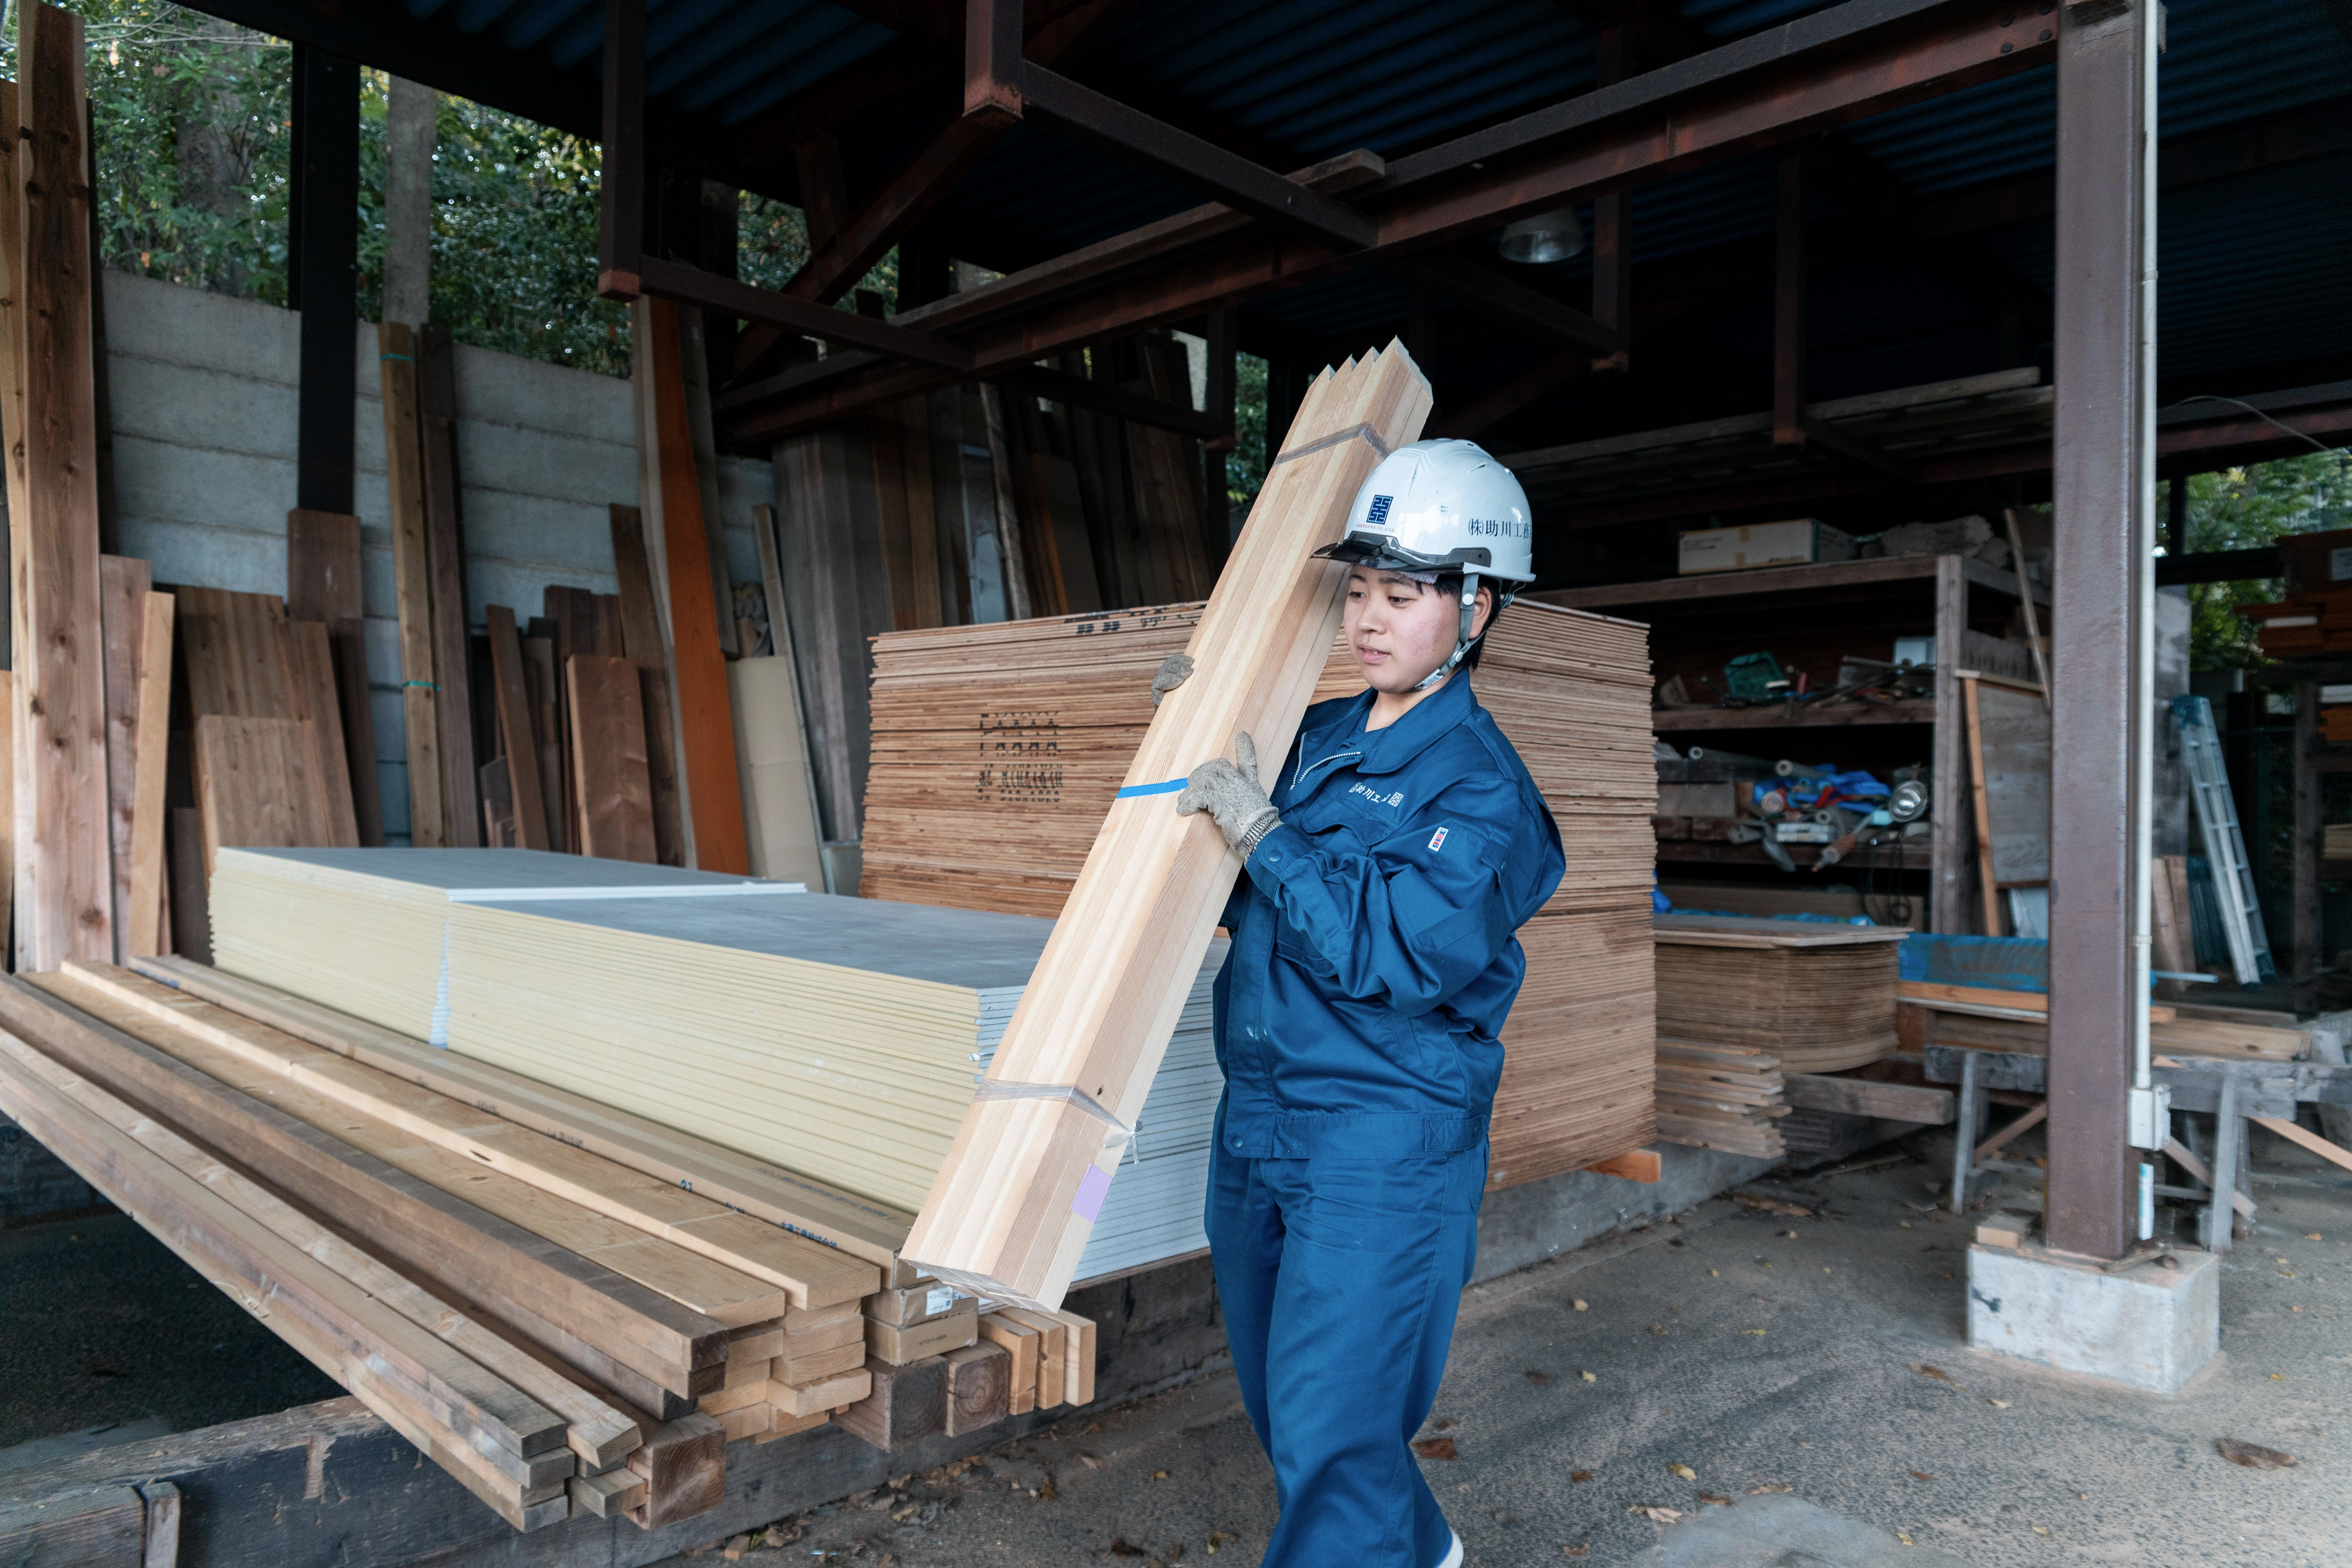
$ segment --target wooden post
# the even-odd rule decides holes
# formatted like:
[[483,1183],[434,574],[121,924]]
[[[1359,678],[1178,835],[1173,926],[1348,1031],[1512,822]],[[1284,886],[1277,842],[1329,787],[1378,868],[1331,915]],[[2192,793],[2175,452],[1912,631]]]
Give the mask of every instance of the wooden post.
[[686,802],[691,821],[694,861],[699,869],[745,874],[750,868],[734,748],[733,731],[701,497],[692,458],[693,442],[685,396],[676,309],[667,300],[651,301],[650,368],[668,584]]
[[424,494],[415,342],[407,325],[390,321],[378,328],[391,527],[396,585],[413,846],[436,848],[450,844],[445,814],[427,526]]
[[123,959],[131,909],[131,871],[144,660],[143,643],[152,574],[148,561],[103,554],[100,560],[106,712],[109,821],[116,962]]
[[1935,616],[1936,635],[1934,772],[1931,847],[1930,931],[1941,933],[1964,933],[1969,928],[1969,885],[1970,880],[1969,781],[1963,697],[1957,673],[1967,617],[1968,585],[1963,557],[1947,554],[1937,558]]
[[28,768],[20,771],[17,924],[19,969],[45,972],[73,957],[105,962],[113,950],[113,898],[108,823],[106,709],[103,678],[93,371],[89,336],[91,197],[81,21],[70,13],[36,2],[19,11],[21,233],[19,363],[23,391],[24,509],[11,518],[11,552],[18,610],[14,625],[17,702]]

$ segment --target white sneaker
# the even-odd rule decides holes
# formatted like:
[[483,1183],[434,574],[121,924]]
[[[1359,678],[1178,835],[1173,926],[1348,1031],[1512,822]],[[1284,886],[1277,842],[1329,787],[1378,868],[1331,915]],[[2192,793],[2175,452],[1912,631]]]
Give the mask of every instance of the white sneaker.
[[1451,1544],[1447,1554],[1435,1568],[1460,1568],[1464,1561],[1464,1546],[1456,1531],[1452,1536]]

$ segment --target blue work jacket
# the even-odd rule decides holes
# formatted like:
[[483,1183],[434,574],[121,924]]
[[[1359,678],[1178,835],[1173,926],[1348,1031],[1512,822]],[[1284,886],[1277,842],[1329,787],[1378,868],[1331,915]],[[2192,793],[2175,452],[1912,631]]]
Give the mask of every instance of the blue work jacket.
[[1373,692],[1310,707],[1271,796],[1283,822],[1257,845],[1222,917],[1234,940],[1215,985],[1216,1045],[1226,1084],[1216,1134],[1225,1152],[1249,1158],[1306,1158],[1320,1153],[1376,1157],[1469,1150],[1484,1140],[1505,1053],[1497,1037],[1525,976],[1525,955],[1513,932],[1552,895],[1566,869],[1558,828],[1518,755],[1473,694],[1466,674],[1456,676],[1383,731],[1363,731]]

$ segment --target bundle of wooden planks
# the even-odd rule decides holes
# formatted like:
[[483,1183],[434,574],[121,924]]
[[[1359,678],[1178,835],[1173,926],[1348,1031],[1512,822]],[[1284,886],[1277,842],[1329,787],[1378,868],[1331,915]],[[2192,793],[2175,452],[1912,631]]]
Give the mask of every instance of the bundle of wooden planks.
[[[798,1429],[866,1395],[863,1369],[794,1354],[802,1324],[855,1315],[881,1281],[877,1266],[595,1152],[582,1131],[515,1123],[407,1074],[118,967],[74,963],[58,974],[0,989],[0,1103],[116,1202],[364,1401],[519,1528],[534,1529],[579,1509],[656,1526],[714,1507],[723,1487],[723,1442]],[[771,1344],[756,1413],[713,1420],[696,1406],[729,1386],[733,1346]],[[195,966],[146,961],[164,974]]]
[[[1647,1142],[1653,980],[1648,889],[1654,854],[1647,821],[1656,784],[1649,748],[1647,637],[1638,625],[1528,603],[1498,619],[1471,684],[1525,761],[1559,824],[1569,869],[1559,892],[1521,932],[1528,975],[1506,1032],[1506,1068],[1495,1111],[1490,1183],[1500,1187],[1591,1164]],[[875,754],[867,788],[862,891],[871,897],[1024,913],[1058,914],[1150,721],[1150,680],[1162,660],[1185,647],[1200,621],[1199,605],[900,634],[876,639]],[[1316,700],[1354,696],[1364,685],[1351,651],[1335,642],[1315,690]]]
[[1310,389],[1190,645],[1197,672],[1157,710],[1114,804],[989,1070],[909,1235],[906,1255],[944,1279],[997,1299],[1055,1307],[1069,1285],[1125,1147],[1122,1133],[1141,1109],[1239,865],[1211,822],[1173,813],[1166,797],[1202,759],[1224,752],[1237,731],[1248,731],[1278,763],[1307,704],[1337,630],[1345,574],[1311,552],[1339,537],[1356,490],[1381,454],[1417,437],[1430,404],[1429,387],[1399,344],[1322,375]]
[[[571,1486],[573,1506],[604,1514],[670,1497],[673,1518],[693,1495],[711,1500],[720,1440],[766,1441],[822,1424],[829,1409],[846,1429],[884,1448],[993,1424],[1012,1412],[1009,1366],[998,1361],[978,1366],[981,1303],[903,1265],[897,1250],[912,1218],[750,1159],[719,1145],[394,1032],[283,991],[180,959],[141,961],[141,973],[162,991],[127,989],[119,972],[94,971],[72,977],[112,997],[134,1002],[184,1031],[231,1030],[255,1065],[272,1062],[301,1088],[341,1088],[337,1104],[362,1112],[381,1105],[352,1091],[415,1090],[390,1105],[413,1116],[461,1102],[470,1110],[462,1143],[449,1140],[447,1117],[400,1123],[431,1142],[687,1247],[708,1262],[773,1267],[759,1250],[776,1236],[798,1248],[809,1237],[836,1274],[852,1269],[866,1292],[853,1302],[814,1284],[778,1319],[728,1325],[722,1355],[698,1363],[690,1418],[686,1399],[656,1388],[643,1410],[616,1394],[607,1403],[653,1423],[635,1478],[589,1464]],[[1092,1399],[1096,1335],[1091,1321],[1061,1312],[1069,1331],[1070,1404]],[[588,1383],[606,1389],[627,1374],[590,1364]],[[517,1219],[529,1227],[556,1210],[526,1206]],[[520,1307],[505,1307],[500,1321],[529,1321]],[[428,1181],[457,1167],[423,1168]],[[511,1203],[514,1188],[489,1194]],[[213,1004],[199,1018],[189,1005]]]
[[[2048,994],[1917,982],[1901,982],[1897,1000],[1917,1045],[1938,1044],[2045,1056],[2048,1050]],[[2279,1061],[2295,1060],[2309,1054],[2313,1031],[2297,1026],[2292,1015],[2183,1004],[2150,1004],[2149,1036],[2151,1049],[2160,1055]]]
[[1751,1047],[1726,1046],[1662,1037],[1656,1043],[1656,1134],[1664,1141],[1745,1155],[1778,1159],[1786,1152],[1778,1121],[1790,1115],[1779,1058]]
[[1655,918],[1657,1026],[1663,1036],[1717,1046],[1739,1046],[1769,1050],[1790,1071],[1830,1072],[1878,1061],[1896,1047],[1895,1010],[1898,945],[1909,932],[1900,929],[1705,915],[1666,914]]

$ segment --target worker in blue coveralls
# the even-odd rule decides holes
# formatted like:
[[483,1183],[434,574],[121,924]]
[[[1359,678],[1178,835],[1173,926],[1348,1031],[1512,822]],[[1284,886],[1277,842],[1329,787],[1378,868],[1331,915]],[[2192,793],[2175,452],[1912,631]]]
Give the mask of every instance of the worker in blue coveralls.
[[[1474,695],[1468,677],[1493,617],[1532,576],[1528,503],[1511,473],[1470,442],[1433,439],[1402,447],[1376,466],[1354,501],[1344,541],[1318,552],[1347,565],[1346,634],[1370,689],[1310,708],[1268,794],[1250,735],[1192,773],[1176,809],[1209,812],[1245,867],[1223,916],[1233,946],[1215,984],[1216,1042],[1226,1089],[1218,1112],[1205,1222],[1234,1362],[1246,1408],[1276,1473],[1279,1521],[1263,1558],[1267,1568],[1455,1568],[1464,1554],[1409,1447],[1437,1395],[1461,1291],[1471,1278],[1493,1100],[1505,1055],[1498,1037],[1527,967],[1515,932],[1553,893],[1566,868],[1557,826],[1520,758]],[[1180,654],[1154,679],[1154,701],[1192,673]]]

